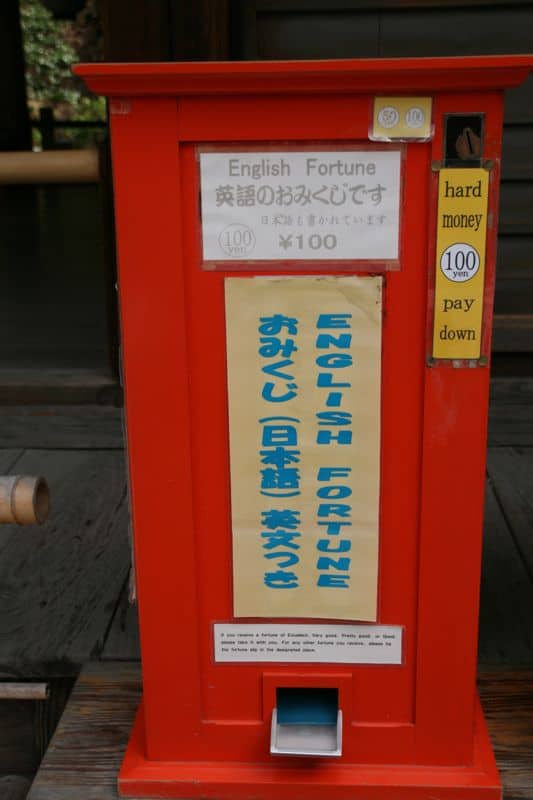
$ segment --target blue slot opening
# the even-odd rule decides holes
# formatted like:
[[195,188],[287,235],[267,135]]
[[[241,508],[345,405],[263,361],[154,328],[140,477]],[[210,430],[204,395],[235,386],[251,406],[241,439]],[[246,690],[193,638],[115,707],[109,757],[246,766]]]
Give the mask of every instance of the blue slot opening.
[[338,690],[327,688],[280,688],[276,689],[277,715],[277,722],[281,725],[336,725],[338,710]]

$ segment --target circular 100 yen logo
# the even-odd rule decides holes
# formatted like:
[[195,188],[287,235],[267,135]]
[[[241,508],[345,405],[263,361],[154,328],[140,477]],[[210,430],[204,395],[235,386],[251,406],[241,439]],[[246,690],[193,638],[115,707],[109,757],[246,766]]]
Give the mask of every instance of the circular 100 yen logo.
[[400,118],[398,110],[392,106],[385,106],[379,111],[377,119],[380,126],[384,128],[389,129],[395,127],[398,123]]
[[414,107],[409,108],[405,116],[405,122],[407,127],[414,129],[420,128],[424,125],[425,121],[425,114],[423,109],[419,107],[414,106]]
[[454,282],[465,282],[473,278],[479,270],[480,262],[479,254],[473,246],[463,243],[454,243],[445,249],[441,255],[440,266],[442,272],[446,278]]
[[233,258],[241,258],[250,254],[254,249],[256,242],[255,236],[251,228],[244,224],[236,223],[228,226],[219,234],[218,239],[219,244],[223,252]]

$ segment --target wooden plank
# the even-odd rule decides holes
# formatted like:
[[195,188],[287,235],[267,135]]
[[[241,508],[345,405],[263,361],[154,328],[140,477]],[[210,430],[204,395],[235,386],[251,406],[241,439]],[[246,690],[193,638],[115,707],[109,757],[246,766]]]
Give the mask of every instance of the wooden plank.
[[[117,800],[116,779],[140,694],[140,667],[134,664],[108,662],[104,664],[88,664],[82,673],[28,796],[28,800]],[[531,702],[533,686],[533,669],[519,671],[482,671],[479,677],[480,691],[504,787],[504,800],[533,797],[533,758],[530,728]]]
[[[393,8],[410,8],[453,7],[498,6],[503,7],[508,5],[508,0],[331,0],[327,2],[323,0],[256,0],[255,5],[258,11],[311,11],[322,10],[326,7],[332,11],[356,10],[370,8],[388,9]],[[533,5],[532,0],[513,0],[513,5],[520,5],[529,6]]]
[[170,25],[170,2],[148,3],[144,0],[115,0],[110,3],[103,3],[100,12],[103,31],[104,57],[105,61],[165,61],[171,58],[169,29]]
[[170,4],[172,47],[171,59],[180,61],[185,60],[229,60],[229,11],[228,0],[197,0],[193,4],[188,0],[174,0]]
[[[533,274],[527,278],[509,278],[497,277],[495,294],[494,309],[495,314],[531,315],[533,308]],[[531,343],[531,349],[533,349],[533,340]]]
[[257,43],[257,11],[256,7],[257,3],[252,0],[234,0],[231,7],[230,28],[231,47],[230,48],[232,60],[258,60]]
[[505,91],[504,107],[505,111],[504,116],[505,123],[516,124],[533,123],[533,75],[529,75],[531,76],[519,87]]
[[0,444],[7,447],[24,447],[30,449],[50,448],[59,449],[120,449],[124,447],[122,427],[122,409],[111,406],[42,406],[36,405],[22,406],[3,406],[0,416]]
[[31,780],[28,776],[18,775],[2,775],[0,778],[0,797],[4,800],[24,800],[27,796],[27,794],[31,785]]
[[0,701],[0,773],[10,773],[31,774],[37,770],[42,755],[39,750],[35,735],[35,702],[21,701]]
[[[39,701],[27,700],[1,700],[0,705],[0,775],[16,773],[32,775],[36,772],[63,711],[72,686],[72,681],[68,679],[52,680],[50,695],[46,700]],[[0,781],[0,796],[3,800],[2,785]]]
[[28,796],[28,800],[114,800],[118,797],[116,785],[118,771],[128,739],[141,692],[140,666],[136,664],[120,664],[111,662],[106,664],[89,664],[83,670]]
[[2,437],[0,434],[0,446],[3,446],[0,450],[0,474],[8,474],[12,472],[21,456],[22,456],[23,450],[10,448],[3,449],[4,442]]
[[490,394],[490,405],[497,409],[501,407],[506,408],[511,406],[515,407],[524,405],[529,406],[533,403],[533,378],[500,378],[494,377],[491,379]]
[[522,279],[531,277],[533,274],[533,236],[512,236],[501,234],[498,238],[497,271],[497,284],[500,277],[509,279],[514,278]]
[[503,132],[502,161],[502,179],[507,180],[533,180],[533,151],[532,147],[533,135],[533,124],[505,125]]
[[[48,699],[39,701],[31,700],[0,700],[0,775],[13,773],[34,774],[40,763],[66,704],[72,685],[72,679],[56,679],[51,682],[51,689]],[[2,785],[0,781],[0,796],[3,800]]]
[[130,602],[130,591],[129,580],[127,580],[123,588],[109,631],[101,657],[103,660],[126,661],[140,660],[140,648],[138,626],[137,604]]
[[478,682],[481,699],[488,721],[498,766],[504,787],[504,800],[530,800],[533,796],[533,738],[532,731],[533,709],[533,669],[514,670],[504,670],[483,671],[479,676]]
[[52,510],[49,520],[41,526],[24,529],[4,525],[0,530],[2,557],[0,564],[0,675],[42,678],[75,674],[81,663],[100,652],[129,567],[128,515],[123,453],[110,451],[70,451],[30,450],[17,462],[17,471],[46,476],[50,485]]
[[[122,405],[122,390],[116,378],[108,373],[107,369],[98,369],[84,368],[78,369],[47,366],[46,360],[36,368],[35,366],[0,368],[0,405],[39,404],[97,404]],[[36,336],[36,329],[39,323],[35,322],[24,336],[25,340],[24,349],[32,346],[30,340]],[[56,326],[52,338],[58,338],[66,330],[60,331],[61,322]],[[13,361],[13,355],[6,346],[4,355]],[[92,333],[86,333],[93,343],[97,341]],[[13,331],[17,323],[13,322]],[[27,358],[27,352],[22,359]]]
[[498,379],[492,378],[491,383],[491,391],[489,409],[489,446],[508,446],[512,445],[533,446],[533,379]]
[[449,8],[447,3],[442,3],[440,8],[418,8],[409,10],[401,9],[384,12],[380,15],[380,44],[382,57],[421,56],[447,56],[480,55],[527,52],[531,49],[531,27],[533,20],[533,8],[529,5],[519,6],[513,3],[506,6],[460,7]]
[[533,660],[533,632],[531,623],[533,603],[533,584],[527,572],[490,483],[486,494],[479,636],[479,661],[483,664],[531,664]]
[[494,317],[493,327],[492,348],[493,352],[499,352],[518,353],[531,352],[533,349],[533,314],[516,315],[506,314],[499,314]]
[[[494,491],[510,529],[519,552],[533,583],[533,495],[532,491],[533,479],[533,450],[521,448],[500,448],[489,451],[488,460],[488,473],[492,482]],[[531,634],[533,639],[533,613],[531,619]],[[529,611],[533,611],[533,604]]]
[[501,185],[500,198],[499,233],[505,234],[529,236],[533,234],[533,181],[503,181]]
[[298,59],[316,58],[375,57],[379,56],[379,13],[367,11],[361,14],[331,14],[325,6],[321,12],[305,14],[294,13],[272,14],[262,14],[257,17],[257,59],[281,59],[285,58]]
[[75,679],[70,677],[65,678],[54,678],[50,683],[51,690],[48,699],[44,702],[35,703],[34,738],[36,749],[39,754],[39,759],[38,763],[40,763],[47,749],[53,734],[61,717],[73,687]]

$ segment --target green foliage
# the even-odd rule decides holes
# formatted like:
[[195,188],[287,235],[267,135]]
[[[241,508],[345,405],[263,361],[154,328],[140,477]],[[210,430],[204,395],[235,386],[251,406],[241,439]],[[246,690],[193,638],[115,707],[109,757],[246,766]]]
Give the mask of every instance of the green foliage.
[[50,12],[42,6],[39,0],[21,0],[20,8],[24,42],[28,98],[30,102],[52,105],[59,103],[75,104],[80,94],[74,87],[70,67],[77,59],[74,49],[64,38],[61,22],[56,22]]
[[[56,120],[100,121],[106,118],[104,99],[89,94],[82,83],[71,72],[71,66],[81,60],[80,54],[86,59],[98,58],[98,49],[100,45],[98,22],[96,15],[94,0],[87,0],[86,7],[75,22],[56,21],[49,10],[44,7],[39,0],[21,0],[20,7],[26,67],[26,79],[28,103],[32,117],[37,119],[40,107],[52,107]],[[63,129],[56,136],[68,145],[83,146],[94,140],[94,132]],[[39,135],[36,130],[33,143],[39,144]]]

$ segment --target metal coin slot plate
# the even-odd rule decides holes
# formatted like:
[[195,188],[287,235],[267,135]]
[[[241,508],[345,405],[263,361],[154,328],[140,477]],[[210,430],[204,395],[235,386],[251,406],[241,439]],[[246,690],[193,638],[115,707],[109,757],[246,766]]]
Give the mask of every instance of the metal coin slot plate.
[[482,113],[460,114],[446,114],[444,120],[444,134],[443,138],[444,148],[444,166],[461,168],[470,167],[480,167],[482,163],[484,144],[485,115]]

